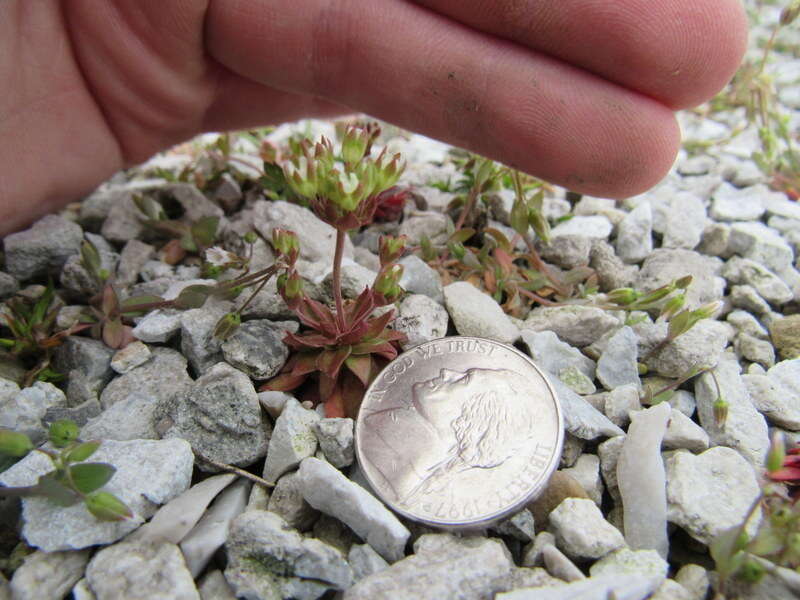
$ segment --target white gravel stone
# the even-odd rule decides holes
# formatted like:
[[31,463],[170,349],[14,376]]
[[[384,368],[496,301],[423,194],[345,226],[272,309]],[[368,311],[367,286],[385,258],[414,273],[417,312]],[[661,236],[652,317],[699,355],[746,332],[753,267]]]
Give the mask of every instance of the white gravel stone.
[[575,559],[600,558],[612,551],[625,545],[625,541],[620,531],[605,520],[602,513],[592,500],[581,498],[566,498],[549,515],[550,528],[556,537],[557,546],[568,556]]
[[626,435],[619,435],[610,438],[598,446],[598,456],[600,460],[601,473],[607,489],[615,503],[619,505],[621,502],[621,496],[619,491],[617,473],[617,467],[619,458],[625,439]]
[[499,534],[513,538],[523,543],[529,543],[535,538],[535,524],[532,512],[528,509],[523,509],[512,516],[492,526],[491,530]]
[[791,266],[794,258],[792,249],[780,235],[778,231],[758,222],[744,222],[732,224],[729,249],[745,258],[749,258],[776,272],[780,271]]
[[405,333],[408,339],[401,346],[406,350],[425,342],[445,336],[448,328],[449,316],[446,309],[439,303],[427,296],[416,294],[410,294],[403,299],[399,306],[397,318],[395,319],[393,327],[397,330]]
[[761,193],[770,193],[764,184],[740,189],[724,181],[714,192],[710,213],[712,218],[719,221],[753,221],[759,219],[763,214],[765,209],[760,197]]
[[676,279],[688,275],[693,275],[693,280],[685,294],[687,308],[693,309],[707,303],[722,299],[725,287],[725,280],[718,276],[722,262],[716,257],[705,256],[691,250],[660,248],[653,251],[645,260],[638,274],[635,287],[644,292],[648,292],[667,284]]
[[616,242],[616,253],[625,263],[638,263],[645,259],[652,251],[653,246],[652,235],[653,216],[650,203],[646,201],[639,203],[631,212],[627,214],[618,227]]
[[579,581],[587,578],[580,569],[562,552],[554,545],[546,545],[542,550],[542,556],[544,564],[547,570],[552,576],[567,582]]
[[770,342],[745,333],[740,333],[736,338],[734,342],[734,348],[739,356],[745,359],[753,362],[765,368],[771,368],[775,363],[775,352],[774,348]]
[[664,580],[669,570],[669,563],[654,550],[650,549],[643,549],[637,550],[626,548],[620,548],[597,561],[590,568],[590,576],[615,575],[642,575],[646,577]]
[[709,448],[709,437],[705,430],[680,411],[673,408],[671,412],[668,426],[662,442],[662,449],[666,450],[679,449],[687,449],[695,453],[703,452]]
[[548,374],[548,379],[552,385],[561,403],[566,431],[581,439],[591,440],[601,436],[609,436],[621,435],[623,431],[615,425],[602,413],[596,409],[585,399],[577,394],[559,379],[552,374]]
[[800,430],[800,358],[781,362],[770,368],[765,375],[743,375],[742,379],[757,410],[777,425],[795,431]]
[[235,594],[225,579],[223,573],[219,570],[211,570],[198,581],[197,587],[201,600],[236,600]]
[[572,467],[561,470],[575,479],[587,493],[592,500],[599,506],[601,506],[604,489],[600,474],[600,460],[597,455],[585,453],[580,456]]
[[90,550],[47,552],[37,551],[25,557],[23,564],[16,569],[10,582],[11,597],[15,600],[27,600],[60,599],[66,596],[74,585],[82,578],[90,555]]
[[607,390],[612,390],[620,386],[631,384],[639,387],[639,377],[637,365],[637,336],[629,326],[624,326],[615,333],[609,340],[597,363],[597,377]]
[[351,465],[354,459],[354,423],[352,419],[346,418],[324,418],[314,424],[314,429],[316,433],[320,448],[329,462],[334,466],[340,469]]
[[181,329],[181,318],[182,312],[175,309],[157,309],[142,317],[133,329],[132,333],[134,337],[143,342],[150,343],[165,343],[175,334]]
[[498,540],[478,536],[460,538],[447,534],[425,534],[416,541],[414,554],[366,577],[345,592],[343,600],[397,600],[404,598],[419,600],[441,600],[445,599],[480,600],[493,597],[495,593],[504,589],[504,583],[511,575],[514,566],[506,547]]
[[283,410],[277,420],[269,443],[263,476],[267,481],[274,482],[285,472],[296,467],[306,457],[313,456],[317,449],[317,438],[314,432],[314,424],[321,419],[316,412],[302,407],[296,399],[289,397]]
[[648,409],[635,413],[619,457],[617,467],[617,476],[624,514],[625,539],[632,549],[654,549],[665,559],[670,548],[667,533],[667,502],[665,490],[665,474],[660,452],[661,444],[672,409],[668,403],[663,402]]
[[424,261],[414,254],[403,257],[398,263],[403,266],[404,270],[399,283],[401,287],[411,294],[418,294],[426,296],[440,304],[444,303],[443,289],[440,275]]
[[726,529],[741,523],[760,490],[753,468],[739,453],[729,447],[713,447],[699,455],[679,451],[666,460],[669,520],[682,528],[694,538],[704,544],[709,544],[714,537]]
[[596,366],[594,361],[586,356],[579,350],[560,340],[553,331],[534,331],[524,328],[521,332],[523,342],[528,348],[532,360],[545,370],[551,373],[558,374],[568,367],[574,367],[590,379],[594,379]]
[[[129,506],[135,515],[131,520],[115,522],[99,521],[80,503],[67,507],[62,507],[43,497],[31,497],[22,499],[24,525],[21,533],[28,543],[47,552],[85,548],[92,545],[112,543],[134,530],[146,519],[154,514],[158,505],[165,503],[187,489],[190,482],[194,460],[189,444],[184,439],[166,440],[104,441],[91,458],[92,462],[108,462],[118,470],[103,489],[114,494]],[[0,475],[0,485],[13,486],[33,485],[39,476],[52,470],[51,460],[40,453],[32,453]]]
[[793,292],[780,278],[767,268],[753,260],[734,256],[723,266],[722,273],[729,283],[736,284],[747,284],[753,287],[762,298],[775,305],[780,305],[792,300]]
[[140,341],[136,341],[129,344],[124,348],[117,351],[112,358],[110,364],[111,368],[119,374],[123,374],[128,372],[134,368],[141,365],[149,360],[151,356],[151,352],[148,346]]
[[690,250],[696,247],[700,242],[706,222],[706,211],[702,199],[693,193],[685,192],[678,192],[670,201],[662,242],[662,248],[682,248]]
[[301,487],[304,498],[313,507],[345,523],[389,562],[397,561],[404,556],[404,549],[410,533],[388,509],[378,500],[367,491],[351,481],[330,464],[315,458],[307,458],[300,465],[299,474]]
[[660,580],[652,579],[639,575],[609,575],[588,578],[561,586],[553,587],[540,587],[515,590],[497,595],[494,600],[606,600],[613,598],[620,600],[643,600],[649,597],[660,584]]
[[693,600],[693,599],[689,591],[684,588],[683,586],[671,579],[665,579],[654,593],[650,596],[649,600]]
[[367,544],[354,544],[350,549],[348,555],[348,562],[353,572],[353,577],[355,583],[366,577],[389,567],[389,563],[382,558],[372,547]]
[[700,375],[695,381],[695,394],[699,419],[700,423],[709,435],[711,445],[727,446],[736,450],[755,466],[762,466],[769,444],[767,425],[763,417],[756,409],[740,374],[740,367],[736,361],[721,360],[714,371],[721,395],[728,404],[728,413],[724,424],[720,427],[714,422],[713,405],[718,397],[718,393],[714,378],[710,372]]
[[630,412],[641,410],[642,408],[639,395],[638,385],[634,384],[628,384],[617,387],[610,392],[605,396],[604,411],[607,417],[616,425],[624,428],[630,421]]
[[8,393],[5,400],[0,403],[0,427],[11,429],[29,436],[34,444],[39,444],[45,440],[49,426],[45,421],[46,415],[49,410],[66,407],[67,400],[63,392],[50,383],[37,381],[33,386],[25,388],[13,393],[13,386],[7,386]]
[[594,342],[604,334],[619,326],[619,321],[607,311],[595,307],[575,305],[552,307],[538,307],[532,310],[524,323],[523,330],[527,329],[535,332],[552,331],[563,341],[573,346],[584,347]]
[[445,304],[459,334],[467,336],[485,337],[501,342],[511,344],[519,337],[519,331],[495,300],[468,282],[457,282],[447,285],[444,289]]
[[[704,319],[695,324],[691,329],[679,336],[647,360],[647,366],[662,376],[670,378],[676,378],[682,376],[694,367],[714,366],[718,362],[723,351],[728,344],[728,326],[722,322],[708,319]],[[666,335],[666,323],[656,323],[653,328],[661,328]],[[646,355],[648,350],[640,347],[640,354]]]
[[674,580],[685,588],[689,593],[689,600],[705,600],[708,594],[709,582],[708,571],[700,565],[692,564],[686,564],[677,571]]
[[91,589],[98,600],[148,600],[156,598],[167,600],[200,600],[199,594],[177,546],[167,542],[121,542],[98,551],[87,568],[86,577]]
[[555,238],[560,236],[571,235],[581,236],[590,238],[607,239],[612,232],[613,226],[607,217],[600,215],[594,215],[590,216],[574,216],[570,219],[555,226],[551,232],[551,236]]

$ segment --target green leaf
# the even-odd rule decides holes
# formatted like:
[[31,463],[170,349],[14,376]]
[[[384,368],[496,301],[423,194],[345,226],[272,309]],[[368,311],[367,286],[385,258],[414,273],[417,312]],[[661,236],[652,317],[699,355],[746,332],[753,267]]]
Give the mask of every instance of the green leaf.
[[208,297],[212,293],[213,288],[209,286],[200,284],[195,284],[184,288],[173,302],[175,307],[181,309],[189,309],[202,307]]
[[70,476],[75,487],[79,491],[84,494],[89,494],[100,488],[109,481],[116,471],[115,467],[106,463],[82,463],[69,466]]
[[159,303],[164,302],[164,298],[153,295],[141,295],[129,297],[120,302],[120,310],[123,315],[129,317],[142,315],[150,309],[140,310],[136,310],[137,306]]
[[87,459],[97,450],[100,445],[101,441],[88,441],[80,444],[68,452],[66,457],[66,461],[72,463],[77,462],[81,462]]
[[107,521],[116,521],[133,518],[133,513],[129,507],[118,498],[109,492],[102,491],[91,494],[85,498],[85,504],[90,513],[100,520]]
[[63,483],[57,472],[51,472],[40,477],[35,487],[37,494],[44,496],[48,498],[60,506],[67,507],[76,504],[81,497]]
[[465,242],[475,235],[475,230],[471,228],[464,228],[455,232],[448,238],[447,242],[457,243],[461,243]]
[[529,227],[528,208],[526,204],[520,197],[515,199],[510,215],[510,226],[519,234],[524,236],[527,232]]
[[33,445],[30,439],[26,434],[8,429],[0,429],[0,454],[12,457],[21,457],[26,455],[29,451],[33,449]]
[[63,448],[77,439],[79,432],[78,424],[68,419],[62,419],[52,423],[49,428],[48,436],[51,443],[57,448]]
[[714,538],[709,546],[709,551],[715,562],[716,569],[723,578],[733,575],[741,567],[745,560],[746,554],[742,551],[748,540],[743,539],[741,527],[737,525],[723,531]]
[[105,322],[102,331],[102,340],[109,348],[116,349],[120,348],[123,344],[125,335],[125,329],[119,317]]
[[191,229],[192,236],[198,248],[203,248],[211,246],[216,239],[219,222],[219,217],[213,216],[207,216],[199,219],[192,224]]
[[83,240],[80,251],[82,264],[86,271],[93,276],[98,276],[101,266],[101,260],[100,255],[95,245],[88,240]]

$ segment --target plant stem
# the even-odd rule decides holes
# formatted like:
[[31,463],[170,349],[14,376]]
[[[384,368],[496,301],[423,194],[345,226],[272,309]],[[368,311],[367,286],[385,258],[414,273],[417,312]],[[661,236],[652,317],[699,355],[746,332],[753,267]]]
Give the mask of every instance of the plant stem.
[[274,484],[269,482],[264,479],[244,470],[229,464],[222,463],[198,454],[198,458],[210,465],[226,471],[231,472],[246,478],[263,487],[270,489],[276,486]]
[[344,333],[345,329],[343,303],[341,285],[341,269],[346,231],[341,229],[337,229],[336,243],[333,268],[332,281],[333,293],[336,311],[336,321],[340,331]]
[[527,233],[522,237],[528,249],[531,262],[533,267],[545,276],[550,281],[552,285],[562,296],[569,296],[568,290],[564,288],[564,284],[556,277],[540,257],[530,236]]
[[478,191],[474,185],[470,190],[464,209],[461,212],[455,226],[455,231],[459,231],[463,226],[468,215],[472,212],[478,197]]
[[252,301],[257,294],[263,289],[266,284],[270,279],[272,274],[268,274],[259,284],[244,303],[244,304],[235,311],[240,315],[244,310]]

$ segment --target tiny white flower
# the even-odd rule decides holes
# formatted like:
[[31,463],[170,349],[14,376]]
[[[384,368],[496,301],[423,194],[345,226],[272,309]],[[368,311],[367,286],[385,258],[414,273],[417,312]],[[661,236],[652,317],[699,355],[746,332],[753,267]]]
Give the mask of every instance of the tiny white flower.
[[207,249],[205,257],[207,262],[213,266],[220,267],[237,262],[238,258],[236,255],[221,248],[215,246]]

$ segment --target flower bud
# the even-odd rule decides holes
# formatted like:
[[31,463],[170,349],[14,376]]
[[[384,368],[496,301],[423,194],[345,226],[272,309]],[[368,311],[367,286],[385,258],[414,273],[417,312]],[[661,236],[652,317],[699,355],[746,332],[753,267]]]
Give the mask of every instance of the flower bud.
[[660,316],[668,320],[678,313],[682,308],[685,303],[686,298],[684,294],[677,294],[669,299],[662,308]]
[[724,427],[728,415],[729,403],[720,397],[714,402],[712,407],[715,424],[719,428]]
[[24,456],[33,449],[33,445],[28,436],[23,433],[17,432],[7,429],[0,429],[0,455],[16,457],[20,457]]
[[800,14],[800,0],[795,0],[787,6],[782,9],[780,16],[780,22],[779,20],[781,26],[786,26],[792,23]]
[[213,334],[216,339],[223,341],[227,340],[239,327],[241,324],[241,315],[237,312],[233,311],[226,314],[217,322]]
[[628,287],[624,288],[618,288],[611,291],[607,294],[607,300],[612,303],[624,306],[632,303],[638,299],[640,294],[635,289]]
[[693,275],[687,275],[678,279],[674,282],[676,288],[686,290],[691,283],[693,279]]
[[393,264],[385,267],[380,271],[373,284],[373,290],[385,298],[388,302],[392,302],[402,294],[404,290],[398,285],[403,272],[403,267],[397,264]]
[[362,128],[354,126],[349,126],[345,132],[342,144],[342,157],[346,163],[356,163],[362,159],[366,152],[369,139],[368,132]]
[[406,166],[399,153],[397,153],[390,157],[384,147],[384,149],[373,163],[375,175],[374,188],[374,193],[379,193],[395,185]]
[[787,506],[780,506],[771,513],[770,517],[770,521],[774,526],[779,527],[785,526],[793,518],[793,513],[791,509]]
[[299,253],[299,240],[294,232],[276,227],[273,231],[272,247],[282,256],[285,256],[290,263],[293,263]]
[[403,235],[397,237],[384,235],[379,238],[379,250],[380,264],[384,266],[395,261],[401,257],[405,249],[407,237]]
[[785,445],[783,435],[781,432],[775,432],[772,437],[766,461],[766,468],[769,473],[777,471],[783,467],[783,463],[786,456]]
[[50,426],[48,435],[49,439],[54,446],[61,449],[77,439],[79,434],[79,429],[76,423],[68,419],[54,421]]
[[118,498],[109,492],[99,491],[86,496],[85,500],[85,504],[90,513],[100,520],[105,521],[118,521],[132,518],[133,514],[130,508]]
[[518,234],[523,235],[527,233],[529,226],[529,221],[528,208],[524,200],[519,197],[515,199],[510,215],[510,225]]
[[243,235],[243,241],[248,244],[253,244],[257,241],[258,237],[256,233],[252,231],[250,231]]
[[765,574],[765,567],[754,559],[750,558],[745,561],[738,572],[738,576],[745,581],[751,583],[756,583],[762,579]]

